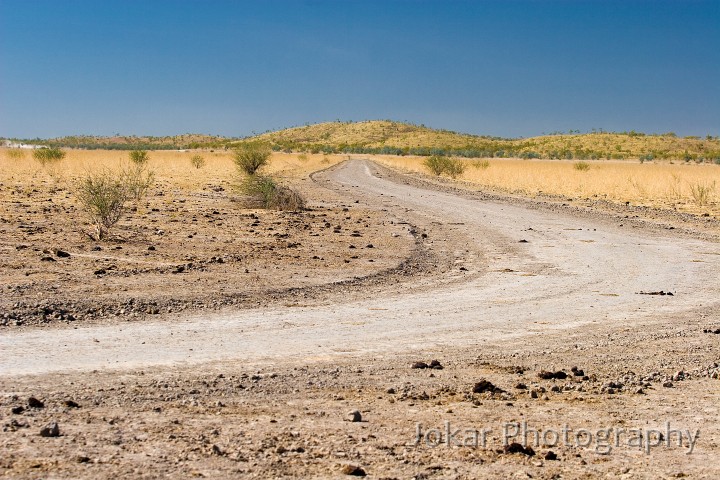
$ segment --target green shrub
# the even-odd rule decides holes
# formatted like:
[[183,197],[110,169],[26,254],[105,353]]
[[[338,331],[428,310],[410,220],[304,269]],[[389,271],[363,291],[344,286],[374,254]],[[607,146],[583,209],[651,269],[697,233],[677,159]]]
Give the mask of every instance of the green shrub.
[[448,158],[447,165],[445,171],[451,178],[455,179],[463,174],[465,170],[466,165],[461,160]]
[[424,161],[424,165],[429,169],[431,173],[437,176],[441,175],[445,172],[446,162],[447,158],[442,156],[435,155],[428,158]]
[[190,161],[192,165],[193,166],[197,169],[199,169],[205,166],[206,162],[204,158],[199,155],[195,155],[191,157]]
[[143,166],[147,164],[149,160],[149,156],[147,151],[143,150],[134,150],[129,153],[129,157],[132,163],[138,166]]
[[583,161],[579,161],[574,163],[573,167],[575,170],[582,171],[586,171],[590,169],[590,164],[587,162]]
[[89,174],[82,179],[77,189],[77,196],[82,208],[90,219],[95,231],[90,236],[100,241],[107,236],[110,230],[121,218],[125,210],[125,205],[129,198],[129,193],[123,175],[112,172]]
[[461,160],[448,158],[448,157],[440,155],[433,155],[425,160],[424,164],[434,175],[439,176],[443,174],[446,174],[454,179],[461,175],[465,170],[465,165]]
[[53,165],[59,162],[65,157],[66,153],[62,150],[58,148],[41,148],[33,151],[33,156],[43,167]]
[[251,175],[255,175],[257,171],[268,163],[272,150],[268,145],[256,142],[254,143],[243,143],[234,150],[233,157],[233,161],[241,174]]

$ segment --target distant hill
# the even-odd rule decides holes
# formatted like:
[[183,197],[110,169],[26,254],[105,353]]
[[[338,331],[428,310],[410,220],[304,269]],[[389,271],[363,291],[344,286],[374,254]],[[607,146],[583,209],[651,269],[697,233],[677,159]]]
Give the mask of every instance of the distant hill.
[[429,128],[425,126],[384,120],[357,122],[329,122],[285,129],[242,139],[190,134],[170,137],[67,137],[31,143],[41,143],[54,146],[81,148],[154,149],[192,149],[196,148],[227,149],[240,143],[258,141],[267,143],[279,151],[370,154],[423,155],[441,154],[468,157],[508,157],[564,159],[669,159],[691,161],[712,161],[720,163],[720,139],[716,137],[678,137],[674,133],[648,134],[633,132],[611,133],[605,132],[556,134],[517,139],[473,135]]

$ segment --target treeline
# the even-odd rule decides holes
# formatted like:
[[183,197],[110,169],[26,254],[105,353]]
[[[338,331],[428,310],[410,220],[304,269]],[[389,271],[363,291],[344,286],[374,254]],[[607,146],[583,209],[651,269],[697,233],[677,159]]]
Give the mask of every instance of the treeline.
[[416,156],[443,156],[469,158],[503,158],[589,160],[610,160],[639,159],[643,161],[649,161],[657,159],[720,163],[720,151],[709,151],[702,154],[686,152],[681,153],[661,151],[653,151],[635,156],[629,152],[613,152],[589,149],[552,149],[545,151],[539,151],[523,148],[523,146],[502,144],[491,147],[480,148],[469,146],[460,148],[454,147],[394,147],[390,146],[374,147],[359,145],[337,145],[276,142],[271,145],[273,150],[287,153],[298,152],[317,154],[358,154],[381,155]]

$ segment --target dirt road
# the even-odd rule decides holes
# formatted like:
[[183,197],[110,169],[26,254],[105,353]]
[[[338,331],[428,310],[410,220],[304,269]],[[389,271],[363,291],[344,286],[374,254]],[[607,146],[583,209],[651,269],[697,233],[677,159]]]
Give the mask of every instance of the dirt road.
[[[198,363],[230,359],[252,364],[302,359],[329,359],[336,355],[389,354],[417,349],[472,346],[499,342],[512,337],[538,337],[551,330],[575,328],[594,323],[619,328],[643,318],[680,313],[718,304],[720,288],[716,273],[720,270],[720,247],[713,243],[661,235],[623,225],[506,204],[480,201],[401,184],[374,175],[370,162],[351,161],[320,176],[359,201],[393,211],[426,233],[437,255],[449,258],[456,267],[446,276],[421,278],[417,285],[391,295],[379,295],[359,301],[307,307],[280,307],[218,315],[183,318],[176,322],[121,323],[116,325],[6,332],[0,336],[0,373],[8,375]],[[674,295],[645,295],[640,292],[662,292]]]

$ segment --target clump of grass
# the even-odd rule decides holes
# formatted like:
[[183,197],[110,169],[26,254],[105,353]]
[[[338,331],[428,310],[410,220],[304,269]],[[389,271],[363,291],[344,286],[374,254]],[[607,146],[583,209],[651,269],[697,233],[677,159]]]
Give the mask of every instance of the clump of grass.
[[590,165],[588,162],[582,161],[578,161],[573,164],[573,168],[578,171],[587,171],[590,169]]
[[466,166],[463,162],[457,159],[452,159],[448,157],[439,155],[433,155],[425,160],[424,164],[434,175],[439,176],[443,174],[446,174],[454,179],[463,174]]
[[711,197],[715,190],[716,186],[716,182],[714,181],[710,183],[704,182],[699,182],[694,184],[690,184],[691,192],[693,199],[698,206],[703,206],[707,205]]
[[305,154],[303,153],[298,155],[298,160],[302,162],[306,162],[308,160],[308,156]]
[[241,190],[252,204],[267,209],[274,209],[288,211],[296,211],[304,209],[306,204],[305,200],[299,193],[292,189],[283,185],[279,185],[273,177],[266,175],[251,175],[246,177],[241,186]]
[[206,162],[204,158],[200,155],[195,155],[190,158],[191,165],[197,169],[199,169],[205,166]]
[[44,167],[52,166],[58,163],[65,157],[66,153],[62,150],[58,148],[40,148],[33,151],[33,157]]
[[111,228],[120,220],[124,213],[126,204],[130,196],[124,175],[107,171],[100,173],[91,173],[85,176],[80,182],[77,189],[77,196],[82,208],[88,216],[94,228],[94,232],[90,236],[98,241],[107,237]]
[[20,160],[25,158],[25,152],[22,150],[18,148],[12,148],[8,150],[7,151],[7,157],[13,160]]
[[272,150],[267,144],[256,143],[243,143],[234,150],[233,157],[233,161],[239,172],[250,176],[254,175],[264,166],[268,163]]
[[490,163],[488,159],[484,159],[480,160],[477,160],[472,163],[472,166],[476,168],[477,169],[484,170],[490,167]]

